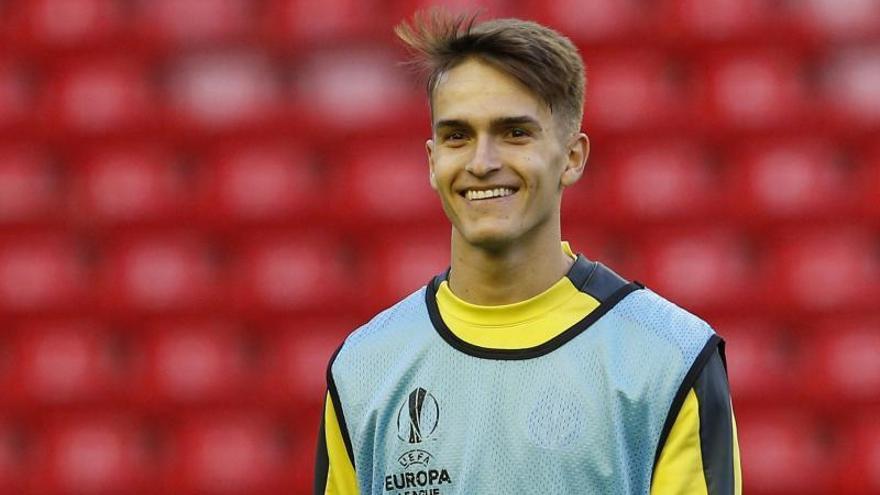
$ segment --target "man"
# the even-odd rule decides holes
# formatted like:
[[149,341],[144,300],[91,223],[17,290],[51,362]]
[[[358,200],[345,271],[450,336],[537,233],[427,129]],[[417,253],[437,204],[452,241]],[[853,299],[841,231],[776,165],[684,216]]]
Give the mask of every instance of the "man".
[[350,335],[331,359],[316,470],[315,493],[427,494],[740,493],[739,453],[724,361],[723,343],[707,324],[640,285],[626,281],[602,265],[575,254],[561,238],[560,209],[562,191],[582,177],[589,150],[588,137],[580,132],[585,80],[580,54],[568,39],[536,23],[507,19],[475,24],[472,18],[452,18],[436,11],[400,25],[396,31],[427,71],[433,135],[426,143],[431,182],[452,225],[451,268]]

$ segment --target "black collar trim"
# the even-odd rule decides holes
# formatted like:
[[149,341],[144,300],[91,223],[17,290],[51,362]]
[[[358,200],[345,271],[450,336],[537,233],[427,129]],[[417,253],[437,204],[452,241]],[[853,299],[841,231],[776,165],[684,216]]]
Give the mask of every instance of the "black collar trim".
[[501,349],[478,346],[465,341],[454,334],[442,319],[436,300],[436,294],[441,283],[448,278],[449,269],[437,276],[427,285],[425,298],[430,319],[436,331],[450,345],[460,351],[477,358],[500,360],[520,360],[536,358],[547,354],[560,347],[580,334],[609,311],[630,293],[645,288],[640,282],[628,282],[600,263],[590,261],[579,254],[577,260],[566,275],[577,288],[600,301],[600,305],[582,319],[558,335],[547,341],[533,347],[516,349]]

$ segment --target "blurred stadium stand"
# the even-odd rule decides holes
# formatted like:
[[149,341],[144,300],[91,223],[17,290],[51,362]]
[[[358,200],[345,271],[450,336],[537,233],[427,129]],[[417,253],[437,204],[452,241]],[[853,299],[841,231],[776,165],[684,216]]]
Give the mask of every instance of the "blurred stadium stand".
[[[412,0],[0,0],[0,493],[309,493],[326,360],[347,333],[448,265],[449,226],[428,184],[423,147],[430,128],[422,87],[397,63],[406,56],[390,33],[395,22],[434,2]],[[495,0],[481,3],[488,15],[531,17],[566,32],[582,49],[589,75],[585,124],[593,149],[585,179],[565,194],[564,232],[575,248],[644,283],[708,319],[726,339],[747,494],[880,493],[880,149],[880,0],[565,0]],[[475,5],[467,0],[446,3],[455,9]]]

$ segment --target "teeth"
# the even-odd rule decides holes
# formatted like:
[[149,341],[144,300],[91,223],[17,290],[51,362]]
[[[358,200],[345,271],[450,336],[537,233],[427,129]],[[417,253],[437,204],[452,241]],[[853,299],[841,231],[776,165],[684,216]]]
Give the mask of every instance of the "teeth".
[[501,187],[489,190],[466,190],[466,198],[469,200],[474,200],[489,199],[499,197],[503,197],[511,195],[515,192],[512,188]]

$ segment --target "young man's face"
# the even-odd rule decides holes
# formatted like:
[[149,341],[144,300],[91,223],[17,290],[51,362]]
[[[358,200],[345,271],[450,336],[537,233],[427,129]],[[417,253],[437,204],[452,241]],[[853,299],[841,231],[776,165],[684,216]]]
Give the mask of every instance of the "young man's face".
[[527,236],[547,231],[546,227],[558,224],[562,188],[575,183],[583,171],[588,145],[585,135],[563,131],[559,117],[555,117],[546,103],[513,77],[476,58],[470,58],[443,75],[433,94],[433,138],[427,142],[432,187],[439,193],[445,211],[459,236],[470,245],[488,248],[501,248]]

